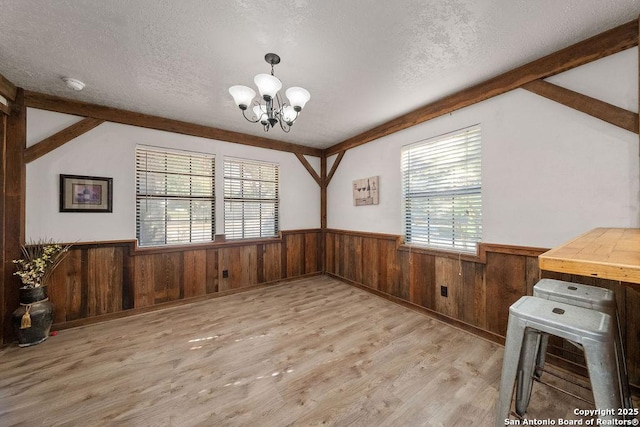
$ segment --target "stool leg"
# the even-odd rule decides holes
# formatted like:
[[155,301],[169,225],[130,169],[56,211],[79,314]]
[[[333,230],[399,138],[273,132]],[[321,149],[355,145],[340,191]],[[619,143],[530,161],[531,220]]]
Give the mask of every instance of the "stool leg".
[[519,361],[525,330],[525,324],[518,319],[510,315],[509,317],[501,377],[498,400],[496,406],[496,418],[495,427],[505,426],[505,420],[509,418],[512,396],[517,373]]
[[534,372],[534,376],[538,381],[541,378],[544,368],[546,357],[546,352],[548,344],[549,339],[549,335],[545,333],[541,333],[540,344],[538,348],[538,352],[536,360],[536,364]]
[[540,332],[527,328],[526,330],[520,355],[517,378],[515,412],[522,417],[526,412],[530,399],[532,389],[534,370],[540,344]]
[[623,401],[623,407],[630,409],[634,408],[629,388],[628,377],[628,373],[624,349],[622,342],[622,331],[620,327],[620,323],[617,311],[615,314],[617,325],[617,332],[615,336],[617,363]]
[[[611,420],[617,418],[616,410],[622,407],[622,398],[620,393],[615,344],[614,342],[598,342],[588,339],[584,339],[582,343],[584,350],[596,408],[604,411],[603,414],[598,418],[604,420]],[[608,413],[613,410],[613,414]]]

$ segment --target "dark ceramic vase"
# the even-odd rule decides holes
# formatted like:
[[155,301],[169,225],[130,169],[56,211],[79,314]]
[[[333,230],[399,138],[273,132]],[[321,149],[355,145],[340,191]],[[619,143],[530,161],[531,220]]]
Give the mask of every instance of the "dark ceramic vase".
[[20,307],[12,313],[12,323],[18,339],[18,345],[21,347],[31,346],[43,342],[49,336],[50,330],[53,320],[53,304],[49,302],[46,287],[43,286],[34,288],[20,288]]

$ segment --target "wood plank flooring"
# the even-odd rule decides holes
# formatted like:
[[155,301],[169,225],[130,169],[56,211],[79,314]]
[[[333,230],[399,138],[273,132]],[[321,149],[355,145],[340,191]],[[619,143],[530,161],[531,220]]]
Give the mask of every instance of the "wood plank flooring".
[[[7,347],[0,352],[0,426],[253,426],[324,425],[347,426],[492,426],[503,353],[502,347],[328,277],[318,276],[207,301],[64,331],[37,346],[27,348]],[[589,405],[536,383],[529,411],[529,418],[577,418],[571,414],[575,407],[589,409]]]

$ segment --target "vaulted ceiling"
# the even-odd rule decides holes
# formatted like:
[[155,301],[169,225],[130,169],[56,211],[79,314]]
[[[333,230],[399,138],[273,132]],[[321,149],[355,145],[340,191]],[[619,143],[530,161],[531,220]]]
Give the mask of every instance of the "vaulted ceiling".
[[[106,1],[90,0],[0,0],[0,73],[17,86],[33,91],[320,148],[329,147],[428,103],[624,23],[639,18],[639,0],[397,0],[390,2],[367,0],[195,0],[175,2],[167,0]],[[271,71],[263,56],[273,51],[283,58],[274,71],[285,87],[301,86],[311,91],[311,99],[288,135],[276,127],[266,135],[259,125],[245,122],[227,90],[234,84],[253,86],[253,75]],[[80,93],[67,89],[61,77],[73,77],[87,84]]]

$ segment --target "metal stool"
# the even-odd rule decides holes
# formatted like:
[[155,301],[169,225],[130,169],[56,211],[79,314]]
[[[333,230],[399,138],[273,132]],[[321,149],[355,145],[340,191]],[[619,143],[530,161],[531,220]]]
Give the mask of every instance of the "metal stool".
[[[609,314],[614,320],[616,353],[619,385],[624,407],[633,408],[628,382],[628,374],[622,341],[621,332],[614,292],[608,289],[551,279],[542,279],[533,287],[533,296],[599,311]],[[543,371],[547,346],[549,338],[548,334],[538,334],[538,340],[525,340],[523,349],[521,353],[520,368],[522,375],[518,377],[518,385],[516,389],[516,413],[522,417],[526,411],[530,398],[534,378],[540,380]],[[536,346],[533,350],[525,347],[533,342]],[[531,356],[535,354],[535,365]]]
[[[523,296],[510,307],[508,325],[498,401],[496,407],[496,426],[502,426],[509,415],[516,376],[524,374],[519,370],[521,354],[525,347],[529,351],[531,360],[535,360],[538,337],[538,333],[524,333],[529,331],[543,333],[560,337],[580,344],[584,350],[596,407],[600,411],[599,418],[603,420],[613,420],[616,414],[611,414],[611,408],[621,408],[622,399],[618,383],[615,342],[615,331],[612,317],[606,313],[531,296]],[[530,341],[524,346],[524,341]]]

